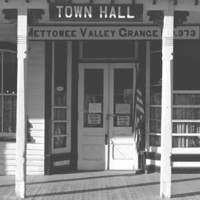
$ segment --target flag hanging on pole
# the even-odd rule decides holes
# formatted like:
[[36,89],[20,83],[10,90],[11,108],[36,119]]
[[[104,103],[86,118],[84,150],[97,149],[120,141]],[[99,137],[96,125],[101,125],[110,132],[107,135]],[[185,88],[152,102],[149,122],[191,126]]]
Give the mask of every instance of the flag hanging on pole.
[[145,118],[144,111],[144,105],[142,92],[140,84],[139,75],[139,66],[140,65],[136,64],[136,78],[135,101],[134,111],[133,118],[133,133],[136,145],[137,150],[139,150],[140,142],[141,142],[142,132],[142,126]]

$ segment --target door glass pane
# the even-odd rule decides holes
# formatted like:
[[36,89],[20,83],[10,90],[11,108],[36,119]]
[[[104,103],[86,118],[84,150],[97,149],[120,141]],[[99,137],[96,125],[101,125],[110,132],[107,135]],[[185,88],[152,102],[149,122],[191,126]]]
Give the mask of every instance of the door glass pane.
[[54,135],[66,135],[67,133],[67,127],[66,122],[57,122],[55,123],[54,124]]
[[103,81],[103,69],[85,69],[84,91],[84,127],[103,127]]
[[55,45],[55,60],[54,79],[54,105],[57,106],[66,106],[66,95],[67,89],[66,91],[67,85],[67,57],[66,59],[67,51],[67,46],[65,42],[56,42]]
[[67,136],[66,138],[67,132],[67,123],[65,122],[57,122],[55,123],[54,124],[54,149],[59,148],[66,148],[67,146]]
[[54,137],[54,149],[62,148],[66,148],[67,146],[67,137],[65,136],[57,136],[59,137]]
[[64,108],[54,108],[54,120],[66,120],[67,118],[67,110]]
[[133,69],[115,69],[114,72],[114,126],[117,127],[128,127],[132,125],[132,120],[133,100]]

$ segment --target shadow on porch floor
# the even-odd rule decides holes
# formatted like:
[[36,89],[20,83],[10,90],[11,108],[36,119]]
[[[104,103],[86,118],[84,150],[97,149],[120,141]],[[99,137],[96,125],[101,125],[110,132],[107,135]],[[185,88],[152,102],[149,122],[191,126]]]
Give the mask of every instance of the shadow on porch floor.
[[[83,172],[45,176],[27,176],[27,200],[41,199],[46,200],[61,200],[59,199],[68,200],[130,200],[153,200],[160,199],[159,195],[160,183],[159,181],[160,177],[160,173],[144,174],[137,174],[132,171],[98,171],[96,172]],[[181,174],[172,174],[172,199],[191,199],[189,200],[200,199],[200,191],[199,187],[200,183],[200,174]],[[10,200],[15,199],[14,186],[15,176],[0,176],[0,195],[1,199]]]

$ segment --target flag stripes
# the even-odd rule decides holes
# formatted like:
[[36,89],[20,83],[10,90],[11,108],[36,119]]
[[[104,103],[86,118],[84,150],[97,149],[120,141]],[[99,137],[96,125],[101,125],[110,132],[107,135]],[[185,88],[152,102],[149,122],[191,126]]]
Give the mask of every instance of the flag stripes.
[[133,116],[134,116],[133,122],[133,133],[136,145],[137,150],[139,151],[139,146],[141,141],[142,131],[142,126],[145,118],[144,105],[142,91],[140,88],[139,79],[139,68],[137,64],[136,68],[137,72],[136,78],[136,82],[135,99],[135,107],[134,112],[135,112]]
[[140,89],[135,89],[137,90],[136,93],[136,110],[140,111],[141,114],[144,114],[144,109],[143,106],[144,108],[143,101],[142,97],[143,99],[142,94],[142,93]]

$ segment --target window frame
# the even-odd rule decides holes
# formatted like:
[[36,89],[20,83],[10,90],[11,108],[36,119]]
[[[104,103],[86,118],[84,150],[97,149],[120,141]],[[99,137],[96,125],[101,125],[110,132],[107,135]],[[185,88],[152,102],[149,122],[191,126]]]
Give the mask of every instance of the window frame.
[[[87,40],[85,41],[80,41],[79,44],[79,60],[82,62],[108,62],[106,61],[113,62],[123,62],[125,61],[134,62],[138,61],[138,57],[139,45],[138,41],[133,41],[134,43],[134,50],[135,52],[132,57],[128,57],[118,58],[113,57],[109,58],[105,57],[96,57],[92,58],[86,57],[83,56],[83,43],[87,41]],[[88,41],[90,41],[89,39]],[[117,40],[116,41],[117,43]]]
[[[174,42],[174,58],[173,77],[173,90],[176,91],[200,91],[199,81],[196,81],[200,79],[195,76],[199,74],[199,70],[200,59],[198,59],[198,62],[195,61],[195,66],[193,62],[192,64],[191,61],[192,60],[194,62],[194,58],[189,57],[192,55],[195,55],[191,52],[193,51],[198,52],[200,51],[197,51],[200,49],[199,47],[200,43],[199,41],[193,40],[179,40]],[[189,45],[191,53],[190,54],[186,53],[188,55],[184,56],[185,51],[186,52],[188,52],[188,45]],[[182,62],[180,61],[187,62],[193,67],[190,66],[186,66],[186,64],[182,64],[182,66],[180,62]],[[198,58],[199,58],[199,55],[196,55],[193,57]],[[186,75],[186,80],[183,76],[183,74]],[[195,47],[197,47],[199,48],[198,50],[196,51]],[[176,79],[181,77],[181,81]],[[177,56],[179,51],[180,52],[179,55],[180,57]],[[187,87],[184,85],[186,82]],[[187,77],[189,75],[192,77]],[[199,86],[198,88],[195,86]],[[176,59],[180,58],[179,59],[179,60]],[[191,47],[192,45],[192,49]],[[186,48],[187,46],[187,50]]]
[[[0,132],[0,141],[11,141],[9,140],[13,141],[14,140],[15,142],[16,136],[16,131],[11,133],[7,132],[1,132],[1,129]],[[0,51],[2,58],[3,53],[11,53],[16,55],[16,65],[17,63],[17,52],[14,50],[3,48],[1,48]],[[16,96],[17,98],[17,93],[13,94],[7,94],[3,92],[3,89],[1,94],[1,91],[0,93],[0,97],[7,96]],[[2,70],[1,68],[2,72],[3,72],[3,67],[4,63],[3,62],[3,58],[2,60],[2,64],[1,62]],[[2,112],[3,110],[3,101],[2,103]],[[1,77],[2,79],[3,77],[3,73],[2,74]],[[3,117],[2,118],[2,125],[3,123]],[[3,113],[0,113],[2,116],[3,116]],[[3,79],[1,80],[3,83]],[[16,101],[17,103],[17,100]]]

